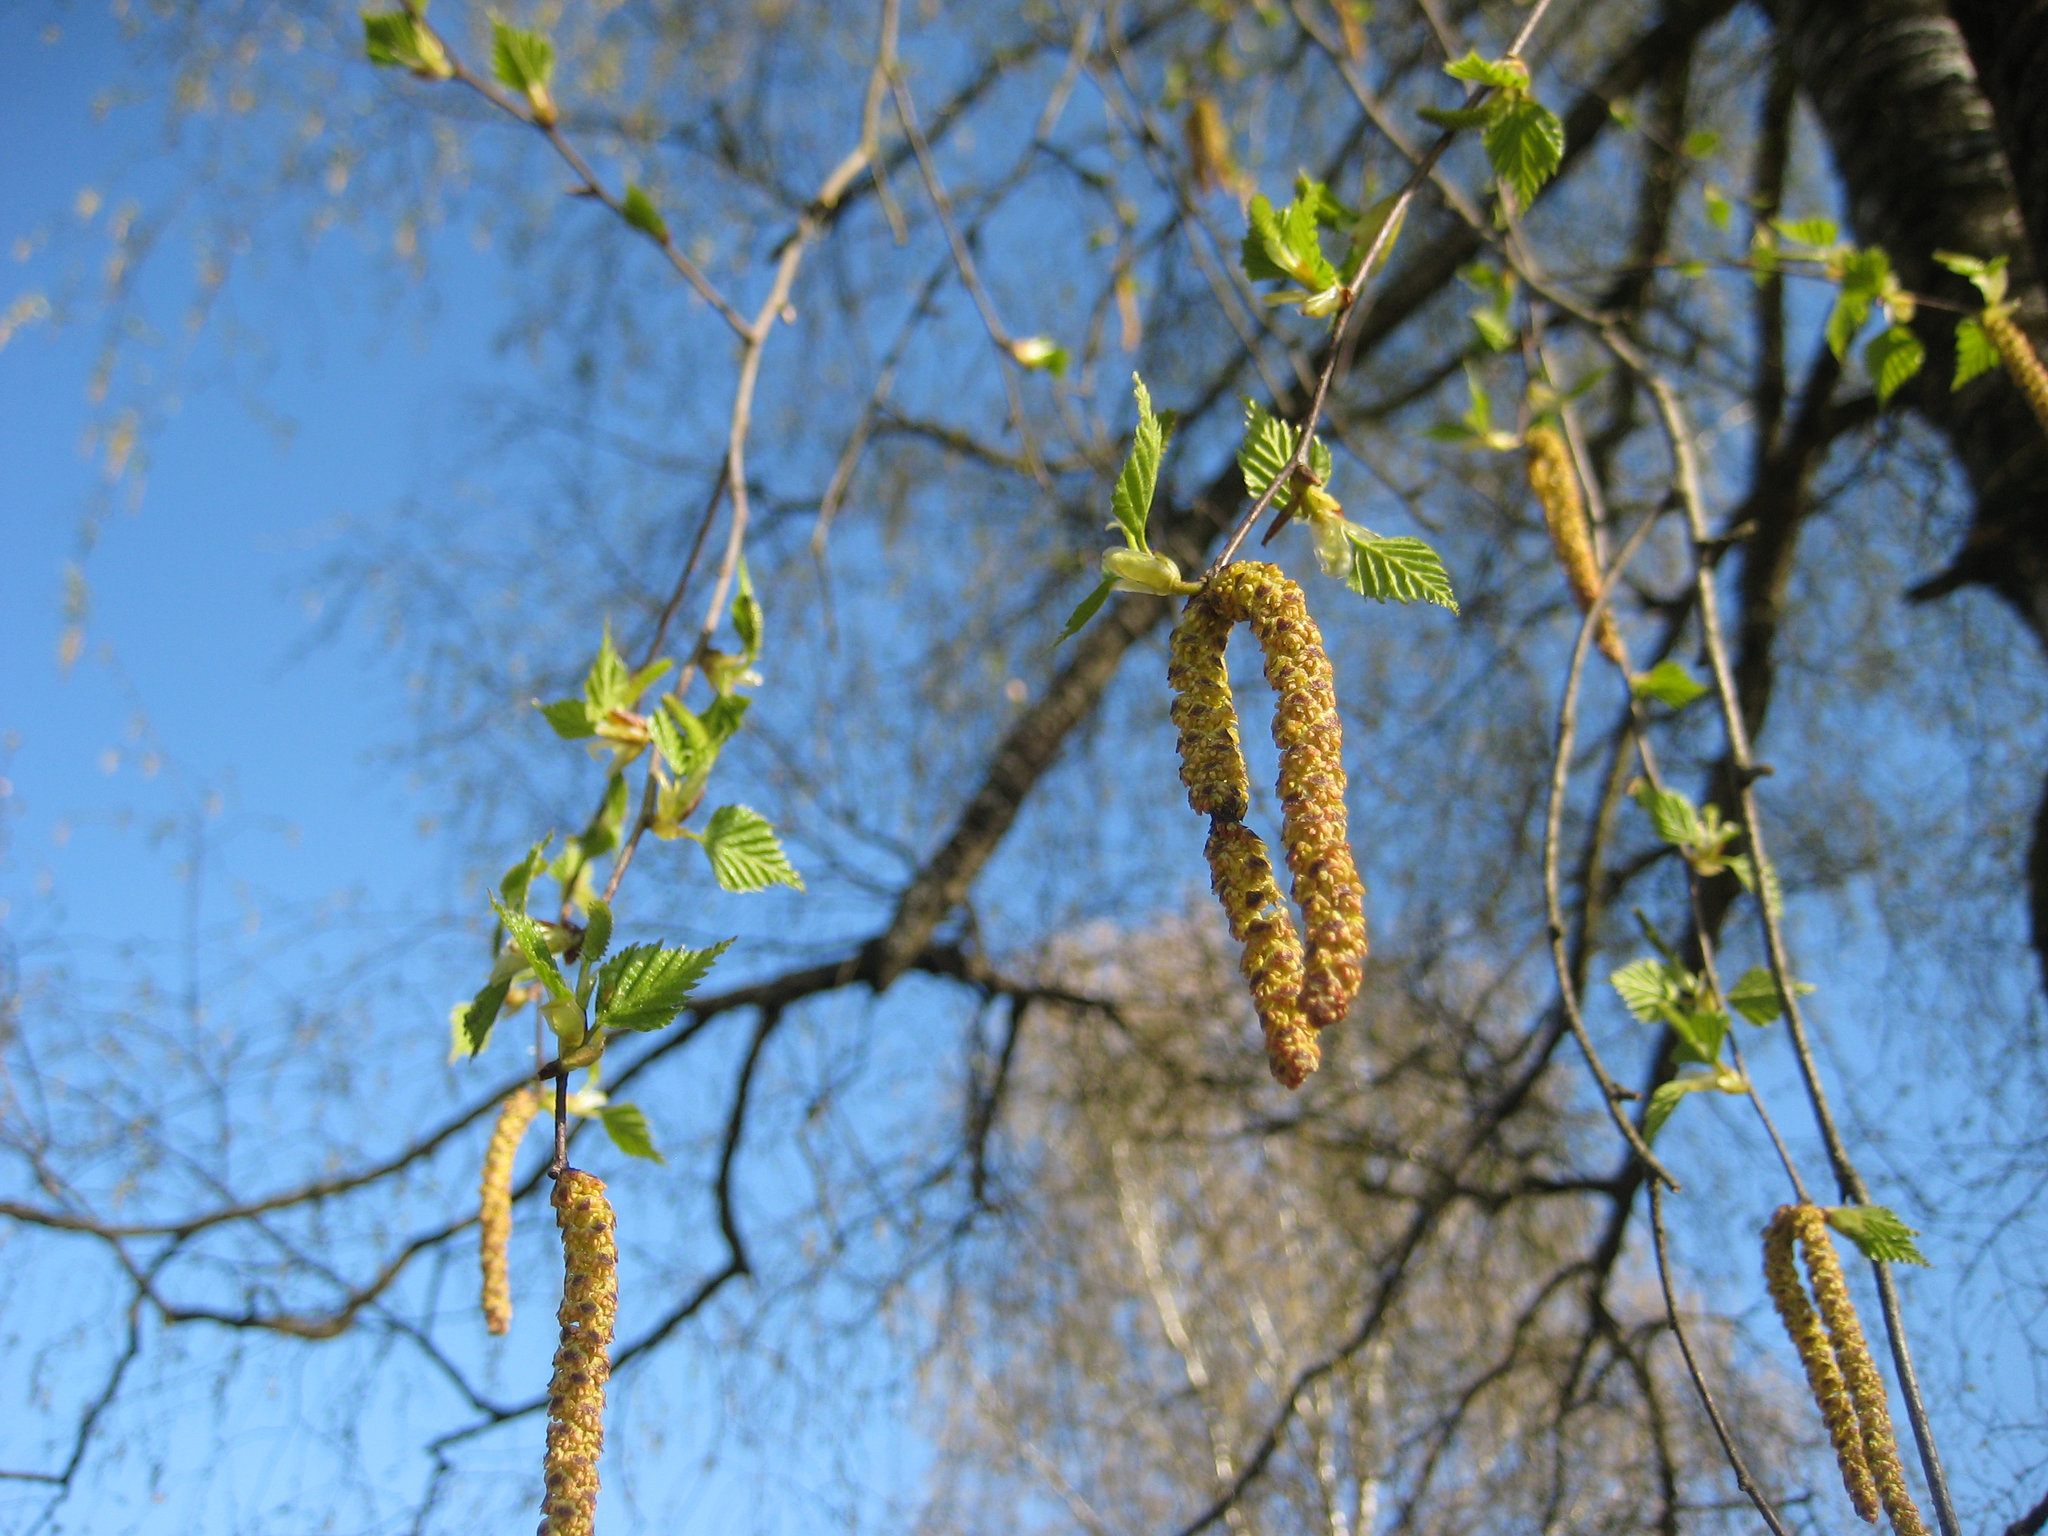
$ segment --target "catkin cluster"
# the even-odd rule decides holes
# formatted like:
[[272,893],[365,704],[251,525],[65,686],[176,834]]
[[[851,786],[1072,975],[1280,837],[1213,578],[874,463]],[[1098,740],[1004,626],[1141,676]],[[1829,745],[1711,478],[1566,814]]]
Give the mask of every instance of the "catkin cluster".
[[[1270,1067],[1278,1080],[1295,1088],[1320,1062],[1316,1032],[1343,1018],[1359,988],[1367,945],[1362,888],[1347,838],[1341,732],[1330,664],[1299,587],[1269,564],[1242,562],[1225,567],[1190,601],[1172,637],[1169,675],[1184,780],[1193,809],[1212,818],[1207,850],[1213,887],[1244,950],[1241,966],[1265,1031]],[[1249,623],[1263,650],[1266,678],[1277,696],[1272,735],[1281,752],[1278,789],[1282,806],[1282,840],[1303,925],[1300,936],[1281,897],[1264,843],[1241,822],[1249,803],[1249,781],[1224,657],[1229,633],[1237,623]]]
[[[1565,440],[1553,428],[1533,425],[1524,435],[1528,481],[1543,510],[1551,541],[1582,614],[1590,608],[1600,589],[1600,575],[1579,481]],[[1603,608],[1596,626],[1595,642],[1604,656],[1626,669],[1626,653],[1611,608]]]
[[1987,309],[1980,318],[1983,330],[1995,349],[2007,373],[2023,394],[2044,430],[2048,432],[2048,372],[2009,312],[2000,306]]
[[[1889,1416],[1885,1388],[1865,1340],[1821,1207],[1789,1204],[1778,1209],[1764,1235],[1765,1271],[1769,1292],[1804,1367],[1815,1401],[1827,1426],[1850,1500],[1860,1518],[1875,1523],[1881,1506],[1899,1536],[1926,1536],[1925,1527],[1909,1492]],[[1812,1293],[1810,1304],[1794,1264],[1795,1238],[1803,1256]]]
[[597,1466],[603,1443],[603,1410],[616,1308],[616,1251],[613,1213],[602,1181],[583,1171],[568,1168],[560,1175],[552,1199],[564,1243],[565,1285],[559,1312],[560,1336],[549,1392],[544,1495],[539,1536],[591,1536],[598,1488]]
[[509,1096],[501,1107],[483,1162],[480,1193],[480,1248],[482,1283],[482,1308],[489,1333],[500,1336],[509,1330],[512,1314],[508,1273],[508,1250],[511,1222],[511,1180],[517,1147],[542,1104],[538,1090],[525,1086]]

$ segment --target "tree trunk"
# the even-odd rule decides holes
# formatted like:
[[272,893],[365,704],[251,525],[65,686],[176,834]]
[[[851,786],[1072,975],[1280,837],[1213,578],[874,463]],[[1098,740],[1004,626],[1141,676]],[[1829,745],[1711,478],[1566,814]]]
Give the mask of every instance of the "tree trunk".
[[2015,179],[2020,209],[2025,220],[2037,271],[2048,273],[2048,89],[2048,0],[1948,0],[1948,9],[1965,40]]

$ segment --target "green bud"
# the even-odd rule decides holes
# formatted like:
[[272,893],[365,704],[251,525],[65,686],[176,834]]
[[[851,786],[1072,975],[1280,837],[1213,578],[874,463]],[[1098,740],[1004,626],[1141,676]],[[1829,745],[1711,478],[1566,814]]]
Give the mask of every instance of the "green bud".
[[1116,579],[1115,590],[1169,596],[1193,591],[1195,586],[1182,580],[1177,564],[1166,556],[1130,549],[1117,549],[1103,553],[1101,564],[1106,575]]

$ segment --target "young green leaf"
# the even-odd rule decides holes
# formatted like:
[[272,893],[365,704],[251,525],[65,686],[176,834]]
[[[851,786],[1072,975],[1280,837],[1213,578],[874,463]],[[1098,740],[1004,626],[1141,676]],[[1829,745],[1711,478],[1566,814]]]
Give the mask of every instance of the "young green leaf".
[[1654,699],[1674,709],[1680,709],[1711,691],[1708,686],[1694,679],[1683,665],[1673,659],[1666,659],[1648,672],[1636,675],[1630,679],[1631,692],[1637,697]]
[[474,1058],[485,1047],[511,987],[511,977],[489,981],[475,996],[461,1018],[457,1034],[468,1055]]
[[619,1150],[629,1156],[664,1163],[664,1159],[654,1146],[646,1116],[635,1104],[622,1102],[606,1104],[596,1112],[609,1138]]
[[770,823],[745,805],[727,805],[714,812],[701,839],[719,886],[730,892],[755,892],[777,883],[803,890],[803,879],[790,864]]
[[1668,1008],[1660,1011],[1660,1019],[1669,1026],[1677,1037],[1672,1050],[1674,1061],[1711,1066],[1716,1064],[1730,1024],[1728,1014],[1718,1009]]
[[1866,1257],[1876,1262],[1895,1263],[1902,1262],[1931,1267],[1912,1240],[1920,1234],[1909,1227],[1890,1209],[1876,1205],[1826,1208],[1825,1217],[1827,1224],[1851,1240]]
[[1507,352],[1515,347],[1517,334],[1504,315],[1486,307],[1476,307],[1467,312],[1483,344],[1493,352]]
[[1730,226],[1732,209],[1728,199],[1719,188],[1708,183],[1702,190],[1704,211],[1709,224],[1716,229],[1725,230]]
[[1245,397],[1245,433],[1236,457],[1244,478],[1247,494],[1255,500],[1264,494],[1292,458],[1296,441],[1294,429],[1285,422],[1273,416],[1251,397]]
[[494,18],[493,25],[493,71],[501,83],[526,98],[537,122],[551,127],[557,118],[549,87],[553,58],[552,44],[543,34],[513,28]]
[[372,64],[382,67],[404,67],[423,78],[443,81],[453,75],[453,67],[437,37],[408,12],[363,14],[365,55]]
[[1863,362],[1873,380],[1880,403],[1887,402],[1893,394],[1919,371],[1925,360],[1925,349],[1916,334],[1906,325],[1893,325],[1872,338],[1864,347]]
[[1461,131],[1486,128],[1498,120],[1509,109],[1510,103],[1508,97],[1495,95],[1471,107],[1441,108],[1425,106],[1418,109],[1418,115],[1433,126],[1448,131]]
[[551,836],[532,846],[526,857],[509,869],[501,881],[499,890],[504,904],[511,909],[524,912],[527,902],[527,895],[533,879],[546,865],[545,850]]
[[1702,159],[1709,157],[1718,149],[1720,141],[1719,135],[1711,130],[1697,130],[1687,135],[1683,142],[1682,152],[1687,158]]
[[1875,303],[1896,285],[1886,253],[1880,248],[1848,251],[1839,261],[1839,291],[1825,329],[1826,340],[1837,358],[1845,358],[1849,347],[1866,322]]
[[1482,142],[1498,180],[1513,188],[1520,206],[1526,207],[1559,167],[1564,147],[1564,128],[1555,114],[1534,99],[1525,97],[1512,101],[1501,117],[1486,130]]
[[1744,889],[1754,895],[1759,895],[1767,911],[1776,917],[1782,913],[1782,890],[1774,867],[1770,872],[1769,878],[1760,893],[1755,866],[1747,855],[1729,855],[1722,860],[1729,872],[1734,874]]
[[556,1001],[571,999],[571,991],[551,952],[549,932],[523,912],[506,906],[494,899],[493,907],[513,946],[532,968],[536,976]]
[[650,944],[629,946],[608,960],[601,969],[597,991],[597,1026],[601,1029],[643,1032],[665,1029],[687,1003],[691,992],[733,940],[728,940],[703,950],[669,949]]
[[628,184],[621,210],[627,224],[664,244],[670,240],[669,230],[655,204],[640,187]]
[[741,641],[746,661],[750,666],[759,656],[762,633],[762,609],[756,597],[746,562],[742,556],[737,567],[737,589],[731,605],[731,618],[735,633]]
[[1811,218],[1799,221],[1773,220],[1770,227],[1789,242],[1817,250],[1825,250],[1834,247],[1839,239],[1839,230],[1833,222],[1824,218]]
[[1646,1141],[1653,1141],[1683,1098],[1692,1093],[1713,1088],[1717,1085],[1712,1074],[1686,1074],[1661,1084],[1653,1091],[1644,1115],[1643,1132]]
[[1969,316],[1958,322],[1955,333],[1956,359],[1952,390],[1958,389],[1979,375],[2000,368],[2000,358],[1977,316]]
[[1444,64],[1444,72],[1451,77],[1510,92],[1524,90],[1529,79],[1526,66],[1516,59],[1485,60],[1473,49],[1462,57]]
[[1114,525],[1122,530],[1131,550],[1148,551],[1147,526],[1165,443],[1165,433],[1140,376],[1134,373],[1133,381],[1139,416],[1130,451],[1111,493]]
[[[1784,1003],[1771,972],[1766,967],[1752,967],[1743,974],[1728,992],[1727,1002],[1748,1021],[1760,1027],[1768,1024],[1784,1013]],[[1815,990],[1813,984],[1795,981],[1793,987],[1796,994],[1806,994]]]
[[635,700],[631,685],[632,679],[612,639],[607,621],[603,630],[599,651],[586,675],[583,687],[584,698],[594,719],[614,709],[628,708]]
[[1665,1009],[1679,1007],[1699,984],[1694,974],[1673,962],[1646,957],[1610,973],[1610,982],[1634,1016],[1645,1023],[1662,1019]]
[[1986,306],[1997,305],[2004,300],[2008,287],[2007,258],[2003,255],[1987,260],[1951,252],[1935,251],[1934,258],[1949,270],[1969,280],[1977,288]]
[[1107,576],[1080,602],[1070,615],[1064,627],[1049,649],[1055,648],[1069,638],[1076,634],[1092,619],[1115,589],[1117,579],[1112,576]]
[[1459,613],[1452,585],[1440,558],[1427,543],[1410,537],[1380,538],[1349,522],[1344,527],[1350,543],[1350,567],[1345,580],[1360,595],[1379,601],[1428,602]]
[[580,699],[565,699],[546,704],[537,699],[532,702],[559,737],[572,740],[590,737],[596,734],[596,722],[587,703]]
[[614,918],[609,905],[600,899],[593,899],[588,905],[585,932],[581,947],[580,962],[586,968],[594,967],[601,962],[608,948],[614,926]]
[[1699,839],[1701,828],[1698,812],[1686,796],[1677,791],[1657,789],[1646,781],[1638,781],[1632,792],[1633,796],[1649,815],[1658,836],[1663,840],[1681,847],[1690,847]]

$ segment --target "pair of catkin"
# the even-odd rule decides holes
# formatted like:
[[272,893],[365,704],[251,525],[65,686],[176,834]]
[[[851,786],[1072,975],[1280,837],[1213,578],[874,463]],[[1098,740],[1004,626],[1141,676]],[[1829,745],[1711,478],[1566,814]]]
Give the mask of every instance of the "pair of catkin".
[[[1529,428],[1524,437],[1528,482],[1543,511],[1551,542],[1582,614],[1589,610],[1600,592],[1601,578],[1580,484],[1565,439],[1552,428],[1540,425]],[[1603,608],[1595,626],[1595,642],[1602,654],[1619,667],[1627,668],[1626,651],[1611,608]]]
[[482,1308],[489,1334],[502,1335],[509,1331],[512,1315],[508,1271],[508,1250],[511,1222],[511,1182],[516,1151],[542,1103],[540,1091],[530,1086],[515,1091],[503,1103],[484,1157],[480,1191],[480,1251],[482,1282]]
[[[1804,1367],[1817,1406],[1828,1429],[1848,1496],[1861,1519],[1875,1523],[1881,1506],[1899,1536],[1926,1536],[1925,1526],[1908,1490],[1888,1410],[1885,1387],[1864,1337],[1822,1209],[1812,1205],[1780,1206],[1764,1234],[1765,1274],[1770,1295]],[[1810,1304],[1794,1263],[1795,1239],[1804,1258],[1813,1299]]]
[[615,1325],[617,1292],[614,1217],[602,1180],[580,1170],[566,1169],[559,1175],[552,1199],[564,1245],[565,1281],[558,1317],[561,1332],[549,1389],[542,1517],[538,1536],[591,1536],[599,1483],[597,1467],[602,1448],[605,1389],[610,1373],[609,1351]]
[[[1242,562],[1225,567],[1189,602],[1172,636],[1169,671],[1183,780],[1192,808],[1212,819],[1206,851],[1213,884],[1235,940],[1244,946],[1241,968],[1261,1021],[1273,1076],[1295,1088],[1320,1064],[1317,1031],[1343,1018],[1359,988],[1367,946],[1362,887],[1348,842],[1341,732],[1331,667],[1299,587],[1270,564]],[[1281,753],[1278,788],[1282,806],[1282,839],[1306,943],[1282,900],[1264,843],[1242,821],[1249,808],[1249,781],[1225,659],[1228,636],[1237,623],[1249,624],[1263,651],[1266,677],[1277,696],[1272,735]]]

